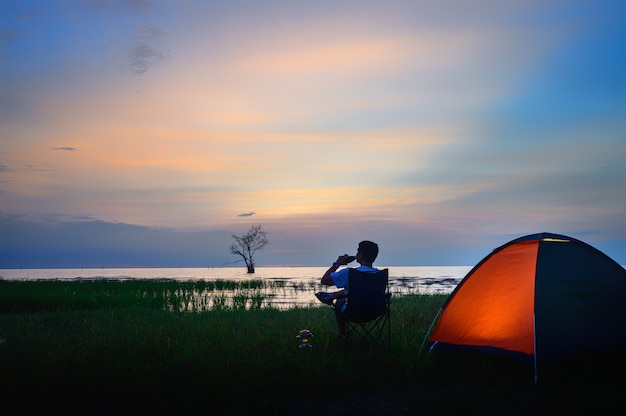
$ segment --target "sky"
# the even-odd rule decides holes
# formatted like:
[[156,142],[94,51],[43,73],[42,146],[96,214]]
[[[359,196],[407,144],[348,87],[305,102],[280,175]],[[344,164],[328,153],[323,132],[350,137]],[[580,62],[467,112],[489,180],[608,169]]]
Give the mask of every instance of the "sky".
[[601,0],[440,0],[330,1],[0,0],[0,268],[97,267],[221,267],[239,260],[229,250],[233,234],[242,235],[253,225],[262,225],[271,243],[255,255],[257,266],[325,266],[344,253],[353,254],[360,240],[372,240],[380,245],[379,265],[474,265],[498,246],[521,236],[547,231],[576,238],[596,247],[621,264],[626,264],[626,2]]

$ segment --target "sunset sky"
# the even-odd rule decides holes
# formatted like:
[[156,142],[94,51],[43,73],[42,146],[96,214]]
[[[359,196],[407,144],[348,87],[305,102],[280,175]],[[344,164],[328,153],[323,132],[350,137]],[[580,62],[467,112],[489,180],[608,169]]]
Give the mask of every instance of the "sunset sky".
[[228,252],[232,237],[259,223],[268,231],[270,245],[256,256],[257,265],[327,265],[345,252],[352,254],[361,239],[380,243],[379,265],[472,265],[512,238],[544,231],[576,237],[605,252],[621,264],[626,264],[626,2],[598,0],[286,1],[0,0],[0,267],[185,266],[221,266],[238,259]]

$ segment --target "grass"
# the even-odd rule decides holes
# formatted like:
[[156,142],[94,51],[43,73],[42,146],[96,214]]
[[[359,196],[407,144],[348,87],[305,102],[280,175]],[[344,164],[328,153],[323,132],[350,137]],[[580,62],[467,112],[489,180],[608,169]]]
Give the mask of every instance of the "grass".
[[[542,414],[554,412],[610,409],[621,395],[615,386],[594,374],[597,365],[555,368],[545,383],[534,385],[532,369],[517,362],[480,354],[417,355],[434,315],[446,299],[446,295],[405,295],[393,299],[391,347],[386,351],[369,349],[346,351],[336,346],[337,333],[333,314],[327,306],[298,307],[285,310],[263,307],[253,300],[261,281],[231,282],[121,281],[0,281],[0,414],[5,415],[58,411],[67,414],[119,415],[155,412],[180,415],[241,413],[314,415],[319,414]],[[301,329],[311,329],[313,349],[301,350],[296,336]],[[216,287],[231,289],[239,295],[226,299]],[[625,370],[623,360],[611,363],[612,372]]]
[[218,309],[261,308],[266,300],[260,290],[279,290],[285,287],[285,281],[265,281],[260,279],[236,281],[222,280],[208,281],[204,280],[190,281],[179,281],[167,279],[141,280],[96,279],[76,280],[51,280],[13,281],[0,279],[0,313],[76,310],[107,309],[121,307],[141,307],[161,309],[169,309],[175,311],[199,312]]

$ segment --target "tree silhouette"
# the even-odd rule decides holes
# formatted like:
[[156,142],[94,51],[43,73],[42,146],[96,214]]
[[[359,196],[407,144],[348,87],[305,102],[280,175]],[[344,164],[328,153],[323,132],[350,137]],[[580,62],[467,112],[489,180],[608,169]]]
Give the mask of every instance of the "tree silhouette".
[[263,248],[270,243],[267,237],[267,232],[263,229],[261,225],[252,225],[246,234],[239,236],[233,234],[232,236],[235,241],[230,247],[231,254],[233,254],[241,256],[247,267],[247,273],[255,273],[255,266],[253,257],[256,251],[263,249]]

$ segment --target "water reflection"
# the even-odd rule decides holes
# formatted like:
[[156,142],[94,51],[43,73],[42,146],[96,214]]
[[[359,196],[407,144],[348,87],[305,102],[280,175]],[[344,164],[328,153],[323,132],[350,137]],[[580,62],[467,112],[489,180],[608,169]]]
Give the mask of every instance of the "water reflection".
[[[294,279],[275,279],[284,282],[284,289],[270,293],[265,293],[267,299],[265,304],[280,308],[286,308],[296,306],[319,305],[320,303],[313,294],[319,291],[329,291],[338,290],[334,287],[328,287],[320,284],[318,279],[305,282]],[[402,277],[396,278],[390,277],[389,285],[392,295],[421,294],[450,294],[463,278],[440,278],[428,277],[424,278],[416,277]]]
[[[272,307],[280,309],[286,309],[297,307],[319,306],[320,302],[315,298],[314,293],[321,291],[329,291],[338,290],[334,287],[328,287],[320,284],[317,278],[271,278],[260,280],[261,286],[225,288],[218,291],[196,291],[184,309],[191,310],[203,310],[233,308],[253,308]],[[449,294],[463,278],[402,277],[400,278],[390,278],[390,290],[393,295],[420,294]]]

